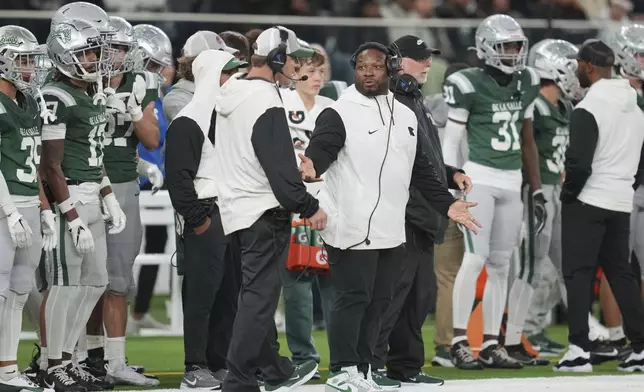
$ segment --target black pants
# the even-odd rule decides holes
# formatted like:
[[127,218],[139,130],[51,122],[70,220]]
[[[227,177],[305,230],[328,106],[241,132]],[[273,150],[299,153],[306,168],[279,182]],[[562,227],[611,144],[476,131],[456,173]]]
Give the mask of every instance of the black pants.
[[357,366],[365,373],[372,361],[382,321],[386,311],[390,305],[400,268],[400,263],[403,253],[403,247],[379,250],[341,250],[327,245],[330,270],[330,282],[334,296],[330,311],[328,334],[330,354],[330,372],[338,372],[342,367]]
[[417,375],[425,363],[425,355],[422,328],[425,320],[436,297],[432,291],[430,282],[434,281],[433,262],[434,250],[433,243],[421,242],[417,240],[411,229],[408,228],[404,256],[400,262],[400,271],[392,301],[382,320],[382,324],[371,368],[381,369],[387,366],[389,372],[394,378],[403,380]]
[[201,235],[196,235],[192,229],[186,228],[184,233],[185,249],[184,267],[185,271],[182,290],[183,295],[185,367],[187,371],[193,366],[207,367],[214,371],[226,368],[226,357],[229,347],[236,312],[239,284],[235,270],[234,244],[231,238],[224,235],[218,210],[216,206],[211,215],[211,226]]
[[634,275],[629,264],[629,247],[630,213],[610,211],[576,201],[562,206],[562,265],[568,300],[569,342],[589,352],[590,346],[588,338],[588,312],[592,301],[591,290],[597,267],[601,266],[613,291],[623,317],[625,332],[631,343],[633,349],[638,352],[644,349],[644,307],[637,282],[639,278]]
[[231,237],[238,240],[241,254],[242,284],[239,297],[237,314],[234,323],[234,328],[227,359],[229,373],[223,387],[226,392],[250,391],[255,392],[259,391],[256,375],[259,369],[265,381],[273,384],[280,383],[290,378],[294,370],[292,363],[288,358],[280,356],[274,316],[278,303],[282,285],[280,274],[286,262],[290,237],[291,223],[291,214],[283,210],[269,210],[250,227],[233,233]]

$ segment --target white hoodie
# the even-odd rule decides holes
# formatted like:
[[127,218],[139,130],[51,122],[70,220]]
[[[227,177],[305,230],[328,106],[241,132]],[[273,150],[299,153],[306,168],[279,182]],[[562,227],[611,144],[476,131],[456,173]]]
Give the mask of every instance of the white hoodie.
[[637,171],[644,139],[644,132],[642,128],[644,121],[644,114],[637,104],[637,94],[626,79],[601,79],[592,85],[588,90],[583,100],[574,109],[585,109],[594,116],[598,130],[598,138],[592,162],[592,172],[577,199],[593,206],[615,211],[632,212],[633,192],[634,177]]

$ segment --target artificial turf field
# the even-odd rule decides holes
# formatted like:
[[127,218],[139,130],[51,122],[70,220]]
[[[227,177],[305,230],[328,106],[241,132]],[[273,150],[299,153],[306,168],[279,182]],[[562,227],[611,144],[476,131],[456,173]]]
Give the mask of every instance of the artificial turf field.
[[[439,388],[445,391],[501,392],[506,388],[511,388],[515,392],[568,391],[590,392],[633,391],[644,392],[644,375],[626,375],[616,370],[617,362],[609,362],[599,366],[595,366],[593,374],[567,374],[555,373],[551,366],[537,367],[529,367],[519,370],[502,370],[488,369],[481,371],[465,371],[457,369],[427,366],[423,370],[431,375],[445,379],[445,385]],[[157,389],[178,389],[183,373],[183,346],[181,337],[128,337],[127,356],[130,364],[144,366],[147,373],[157,375],[161,382]],[[324,381],[328,372],[329,354],[325,331],[315,331],[313,336],[321,358],[320,369],[322,380],[310,384],[320,383]],[[428,320],[423,330],[425,344],[426,362],[428,366],[434,354],[432,321]],[[21,341],[18,361],[21,369],[29,364],[34,346],[34,341]],[[561,343],[565,343],[567,339],[567,329],[562,326],[553,326],[548,331],[549,337]],[[158,320],[164,320],[163,307],[163,298],[156,297],[152,307],[152,314]],[[290,356],[284,334],[280,334],[279,341],[282,355]],[[322,386],[306,386],[301,392],[323,392]],[[121,387],[120,390],[131,390],[131,387]],[[25,321],[25,329],[30,329],[29,323]],[[420,389],[406,387],[402,390]]]

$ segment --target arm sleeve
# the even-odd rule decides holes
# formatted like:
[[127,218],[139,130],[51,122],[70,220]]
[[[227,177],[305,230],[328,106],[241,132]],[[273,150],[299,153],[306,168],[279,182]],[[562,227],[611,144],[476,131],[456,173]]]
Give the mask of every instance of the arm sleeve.
[[205,136],[197,124],[192,120],[186,117],[180,117],[170,125],[167,134],[165,170],[166,168],[166,183],[173,207],[183,218],[187,227],[197,227],[204,223],[208,215],[208,211],[203,204],[199,202],[197,193],[194,186],[194,180],[200,164],[201,153]]
[[437,212],[446,217],[450,206],[456,201],[443,184],[439,178],[434,167],[430,162],[427,156],[423,153],[419,138],[417,145],[416,154],[412,171],[411,184],[416,187]]
[[459,166],[462,160],[461,155],[461,146],[462,140],[466,133],[466,125],[463,123],[459,123],[448,119],[447,124],[445,128],[443,142],[443,152],[445,164],[452,166]]
[[61,99],[54,95],[43,92],[43,98],[47,107],[53,112],[56,117],[54,121],[42,126],[42,140],[58,140],[65,139],[67,116],[69,110]]
[[635,190],[636,189],[641,185],[644,183],[643,179],[644,173],[644,143],[641,150],[640,157],[640,158],[637,171],[635,177],[634,186],[633,184]]
[[256,155],[267,177],[274,194],[279,203],[290,212],[297,213],[304,218],[309,218],[315,214],[319,208],[319,203],[313,196],[308,193],[298,171],[289,130],[284,111],[282,107],[273,107],[264,112],[256,121],[253,127],[251,141]]
[[569,130],[570,143],[566,152],[565,167],[565,181],[562,188],[561,200],[565,202],[570,202],[574,201],[582,190],[591,174],[592,174],[592,163],[598,139],[598,127],[594,116],[584,108],[578,108],[573,111],[571,118]]
[[309,145],[306,150],[305,155],[312,160],[318,177],[322,175],[337,158],[340,151],[344,146],[346,138],[346,130],[343,122],[339,114],[333,108],[328,108],[321,112],[316,121],[316,125],[311,138]]

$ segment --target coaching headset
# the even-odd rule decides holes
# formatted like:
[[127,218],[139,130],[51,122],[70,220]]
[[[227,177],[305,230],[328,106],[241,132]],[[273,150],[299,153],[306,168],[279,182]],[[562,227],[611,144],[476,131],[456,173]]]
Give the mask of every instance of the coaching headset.
[[278,27],[274,27],[279,31],[281,42],[278,47],[271,50],[267,55],[267,64],[273,72],[274,74],[281,73],[284,66],[285,66],[287,59],[287,43],[289,36],[288,32]]
[[375,49],[382,52],[386,55],[385,64],[387,72],[387,76],[390,78],[396,76],[402,69],[402,58],[397,50],[391,49],[380,43],[376,42],[368,42],[360,45],[351,57],[350,60],[350,64],[353,69],[356,69],[357,56],[364,51],[370,49]]

